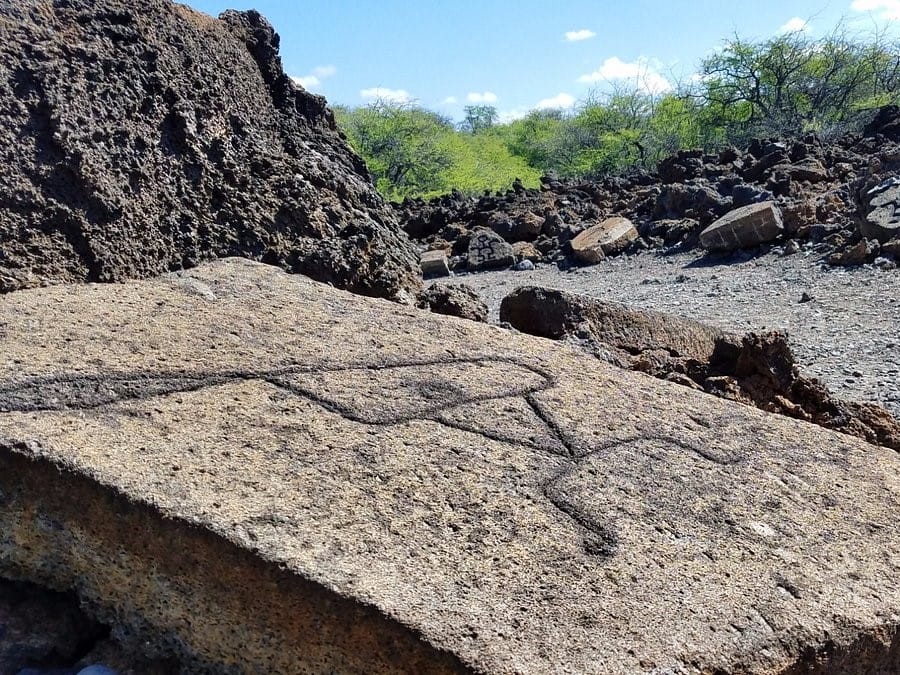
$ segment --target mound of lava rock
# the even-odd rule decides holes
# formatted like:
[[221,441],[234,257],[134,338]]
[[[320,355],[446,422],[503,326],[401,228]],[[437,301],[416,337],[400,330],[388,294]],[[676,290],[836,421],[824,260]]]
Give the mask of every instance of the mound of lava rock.
[[220,256],[242,256],[277,265],[364,294],[411,300],[420,287],[416,253],[399,227],[395,215],[373,189],[363,162],[350,150],[323,98],[304,92],[284,74],[278,51],[279,39],[268,22],[256,12],[227,11],[217,20],[166,0],[19,0],[0,3],[0,292],[50,283],[81,281],[116,281],[188,267]]
[[488,227],[513,246],[517,259],[564,264],[586,262],[571,245],[576,236],[614,216],[631,220],[640,234],[615,252],[685,250],[701,245],[700,232],[740,207],[771,202],[778,215],[778,236],[772,239],[788,253],[808,248],[833,264],[857,264],[876,261],[889,267],[900,258],[900,230],[895,222],[900,214],[900,179],[900,108],[889,106],[880,110],[862,133],[849,134],[831,142],[812,135],[796,140],[756,140],[746,149],[728,148],[715,154],[687,150],[662,160],[654,173],[643,171],[596,180],[562,180],[545,176],[539,189],[527,189],[518,183],[504,193],[470,197],[455,193],[430,200],[409,199],[395,206],[408,234],[425,250],[446,250],[450,269],[465,270],[472,233]]

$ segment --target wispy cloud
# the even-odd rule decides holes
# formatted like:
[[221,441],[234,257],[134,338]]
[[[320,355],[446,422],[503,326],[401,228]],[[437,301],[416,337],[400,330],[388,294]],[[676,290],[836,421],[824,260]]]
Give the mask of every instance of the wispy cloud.
[[443,98],[442,104],[445,105],[452,105],[458,103],[458,100],[456,96],[449,96],[444,99]]
[[565,40],[571,42],[577,42],[590,39],[596,36],[596,33],[587,29],[579,29],[581,30],[567,31],[564,35]]
[[536,104],[535,109],[540,110],[547,110],[566,109],[570,108],[574,105],[576,100],[575,97],[567,93],[560,93],[554,97],[543,99]]
[[578,78],[580,83],[594,84],[602,82],[617,82],[628,81],[632,82],[640,89],[648,93],[657,94],[669,91],[673,88],[670,82],[658,72],[656,67],[649,59],[641,58],[634,62],[625,62],[617,57],[611,57],[606,59],[599,69]]
[[490,91],[483,92],[471,92],[467,94],[466,99],[468,102],[477,104],[480,103],[494,103],[498,101],[498,98],[496,94]]
[[336,67],[332,65],[316,66],[309,74],[301,76],[296,76],[291,78],[295,83],[310,91],[317,91],[324,81],[337,73]]
[[393,103],[409,103],[413,98],[409,92],[403,89],[393,89],[381,87],[372,87],[360,91],[360,95],[364,100],[375,101],[383,101]]
[[799,17],[793,17],[780,27],[777,32],[781,34],[792,33],[805,32],[809,30],[809,22],[806,20]]
[[851,9],[858,12],[872,12],[877,14],[880,19],[888,21],[900,21],[900,0],[854,0],[851,4]]
[[516,108],[514,109],[498,111],[498,120],[502,125],[525,117],[532,111],[526,108]]

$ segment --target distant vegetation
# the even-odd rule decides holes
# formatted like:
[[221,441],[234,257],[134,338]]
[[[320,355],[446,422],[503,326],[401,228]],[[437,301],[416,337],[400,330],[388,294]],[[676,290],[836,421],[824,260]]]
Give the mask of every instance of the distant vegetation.
[[701,63],[696,76],[663,94],[650,94],[641,82],[591,96],[574,111],[533,111],[525,117],[502,125],[492,106],[470,106],[461,125],[422,107],[379,102],[366,107],[337,110],[338,121],[355,149],[364,157],[381,193],[395,201],[408,196],[430,196],[458,189],[468,193],[507,188],[517,176],[527,186],[536,186],[541,175],[551,171],[565,177],[595,178],[635,168],[651,168],[663,157],[684,148],[714,149],[729,145],[743,145],[752,137],[797,136],[813,132],[827,136],[855,129],[878,107],[900,101],[900,46],[879,34],[860,41],[840,31],[817,40],[797,31],[757,43],[735,37]]

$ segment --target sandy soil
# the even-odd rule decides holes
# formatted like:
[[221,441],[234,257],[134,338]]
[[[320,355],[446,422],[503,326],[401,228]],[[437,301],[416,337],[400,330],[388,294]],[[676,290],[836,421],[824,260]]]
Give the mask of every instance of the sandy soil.
[[[518,286],[538,285],[582,293],[635,306],[674,313],[738,332],[778,329],[786,331],[803,373],[820,378],[838,395],[851,400],[877,402],[900,418],[900,271],[867,266],[845,269],[822,265],[815,254],[801,253],[784,257],[770,253],[749,260],[709,261],[692,252],[663,256],[650,253],[608,259],[595,266],[562,271],[553,266],[540,266],[532,271],[506,271],[458,275],[434,283],[464,283],[472,286],[491,307],[491,320],[497,322],[501,298]],[[804,292],[813,299],[801,303]]]

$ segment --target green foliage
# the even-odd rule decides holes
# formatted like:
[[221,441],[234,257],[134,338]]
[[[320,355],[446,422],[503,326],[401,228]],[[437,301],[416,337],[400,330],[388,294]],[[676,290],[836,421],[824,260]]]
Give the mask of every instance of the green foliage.
[[464,119],[461,128],[465,131],[474,134],[480,133],[492,128],[499,118],[496,108],[488,105],[476,105],[464,107]]
[[478,193],[485,190],[495,191],[508,189],[517,177],[527,187],[538,187],[541,171],[527,163],[525,159],[512,154],[508,146],[500,136],[488,133],[475,136],[457,133],[447,135],[442,139],[442,143],[454,160],[449,168],[443,173],[444,187],[438,194],[456,189],[466,193]]
[[364,158],[378,190],[389,199],[398,200],[412,196],[433,196],[457,189],[466,192],[479,192],[486,189],[497,190],[508,188],[517,177],[526,185],[535,186],[539,184],[540,170],[529,165],[523,158],[514,156],[500,138],[489,134],[489,128],[481,129],[477,135],[457,131],[449,121],[434,113],[417,106],[378,102],[368,106],[354,109],[336,108],[336,118],[352,146]]
[[857,123],[861,113],[897,100],[900,89],[900,52],[897,45],[888,43],[879,35],[873,35],[868,43],[853,40],[840,30],[831,35],[815,40],[800,32],[790,33],[762,42],[749,42],[735,36],[721,50],[704,60],[701,66],[702,85],[696,95],[710,111],[714,120],[736,141],[754,135],[791,135],[812,131],[820,132]]
[[364,157],[380,191],[391,199],[440,194],[455,189],[470,192],[506,189],[518,177],[528,186],[537,186],[541,173],[554,172],[562,176],[594,178],[635,168],[651,169],[663,158],[684,148],[716,149],[726,145],[741,145],[754,136],[794,136],[810,132],[831,133],[857,128],[880,106],[900,102],[900,47],[876,33],[863,42],[838,31],[816,40],[799,31],[756,43],[735,36],[702,62],[693,83],[665,93],[650,93],[639,86],[615,88],[592,96],[575,111],[539,110],[502,125],[494,106],[467,106],[458,130],[444,117],[419,107],[380,102],[363,108],[337,110],[338,121],[355,149]]
[[378,189],[389,198],[397,198],[442,190],[442,173],[452,165],[452,158],[440,141],[443,136],[452,132],[452,125],[439,115],[419,107],[380,101],[366,107],[351,109],[338,109],[336,113],[338,122],[347,135],[352,146],[366,161]]

